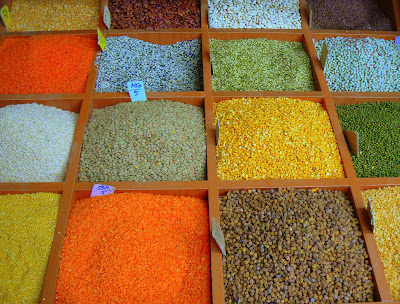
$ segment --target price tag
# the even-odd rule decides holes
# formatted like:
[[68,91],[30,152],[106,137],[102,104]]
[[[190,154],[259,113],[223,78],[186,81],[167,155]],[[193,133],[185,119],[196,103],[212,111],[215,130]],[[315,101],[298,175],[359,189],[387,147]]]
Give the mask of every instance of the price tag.
[[217,116],[217,122],[215,130],[216,144],[218,146],[220,134],[220,126],[219,119]]
[[147,99],[144,87],[143,81],[130,81],[132,82],[127,82],[127,86],[130,97],[132,102],[139,101],[143,101],[147,100]]
[[10,28],[11,24],[11,16],[7,5],[6,5],[1,8],[0,13],[1,18],[7,30]]
[[323,70],[327,59],[328,53],[328,51],[327,46],[325,41],[324,41],[321,52],[320,56],[320,60],[322,68]]
[[98,35],[98,44],[102,50],[104,52],[106,44],[106,39],[100,29],[99,28],[97,29]]
[[226,247],[223,233],[221,228],[219,224],[214,217],[213,219],[212,217],[212,235],[219,247],[221,251],[224,256],[226,255]]
[[356,156],[359,156],[359,133],[354,131],[344,131],[344,134],[349,148],[350,152]]
[[105,5],[104,8],[103,21],[109,30],[111,27],[111,15],[109,9],[107,5]]
[[115,192],[115,187],[110,186],[108,185],[94,184],[91,192],[90,197],[101,196],[112,194]]
[[400,36],[396,36],[395,39],[395,43],[396,45],[400,45]]
[[375,225],[375,221],[373,212],[372,203],[370,199],[368,197],[368,202],[367,211],[370,218],[370,222],[373,233],[374,231]]

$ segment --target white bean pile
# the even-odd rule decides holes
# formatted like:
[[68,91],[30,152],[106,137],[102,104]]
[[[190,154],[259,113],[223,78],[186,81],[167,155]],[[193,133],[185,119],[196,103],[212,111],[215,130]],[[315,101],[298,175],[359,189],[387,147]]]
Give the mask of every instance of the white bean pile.
[[209,0],[209,28],[248,28],[289,29],[301,29],[301,20],[299,2],[298,0],[276,0],[272,1],[258,0]]
[[328,49],[328,54],[326,63],[324,68],[324,72],[330,91],[336,91],[365,92],[400,92],[400,47],[394,44],[394,40],[387,40],[367,37],[367,38],[334,37],[314,42],[318,55],[320,54],[324,40]]
[[0,182],[60,182],[64,181],[67,169],[72,144],[78,118],[78,114],[53,107],[33,103],[31,104],[10,105],[0,109]]

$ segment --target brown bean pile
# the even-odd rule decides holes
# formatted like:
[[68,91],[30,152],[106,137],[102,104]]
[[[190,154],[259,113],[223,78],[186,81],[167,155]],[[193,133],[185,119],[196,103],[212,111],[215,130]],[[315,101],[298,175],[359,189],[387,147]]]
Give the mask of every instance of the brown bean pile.
[[200,0],[148,0],[140,1],[136,0],[132,1],[126,0],[110,0],[109,5],[113,29],[125,29],[130,28],[135,29],[156,30],[166,28],[200,28]]
[[313,28],[322,29],[350,30],[392,31],[393,28],[390,20],[379,7],[377,0],[307,0],[308,4],[310,4],[313,10],[312,25]]
[[374,297],[374,285],[372,278],[370,265],[358,221],[354,214],[351,203],[345,194],[338,191],[331,191],[319,189],[271,189],[265,190],[231,191],[220,197],[221,226],[225,236],[227,254],[223,260],[226,303],[238,303],[239,299],[244,303],[339,303],[372,301]]

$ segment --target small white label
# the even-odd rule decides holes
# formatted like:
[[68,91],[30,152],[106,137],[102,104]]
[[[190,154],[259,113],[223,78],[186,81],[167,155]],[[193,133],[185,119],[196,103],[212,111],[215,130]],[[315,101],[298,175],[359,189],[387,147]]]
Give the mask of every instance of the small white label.
[[133,81],[131,82],[127,82],[127,86],[130,97],[132,102],[139,101],[143,101],[147,100],[147,99],[144,87],[143,81]]
[[368,197],[368,202],[367,211],[370,218],[370,222],[372,230],[373,233],[374,231],[375,225],[375,221],[373,212],[372,203],[370,199]]
[[109,9],[107,5],[105,5],[104,8],[103,21],[108,29],[112,28],[111,27],[111,15]]
[[224,256],[226,255],[226,247],[223,233],[221,228],[219,224],[214,217],[213,219],[212,217],[212,235],[219,247],[221,251]]
[[115,192],[115,187],[110,186],[108,185],[94,184],[91,192],[90,197],[101,196],[112,194]]
[[217,116],[217,121],[215,130],[216,144],[218,146],[220,134],[220,126],[219,119]]

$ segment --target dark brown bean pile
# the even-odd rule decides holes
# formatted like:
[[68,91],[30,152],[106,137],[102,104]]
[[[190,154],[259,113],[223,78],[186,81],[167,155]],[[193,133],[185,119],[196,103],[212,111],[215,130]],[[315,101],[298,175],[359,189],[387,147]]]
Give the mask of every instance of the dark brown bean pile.
[[245,303],[342,303],[372,301],[374,297],[374,285],[367,253],[357,219],[354,214],[351,203],[344,193],[318,189],[271,189],[265,190],[231,191],[220,197],[221,226],[225,236],[227,254],[223,260],[226,303],[238,303],[239,298]]
[[393,30],[390,19],[381,11],[376,0],[312,0],[307,0],[308,4],[310,4],[313,10],[312,27],[320,29],[353,30],[389,31]]
[[132,1],[126,0],[110,0],[109,2],[112,24],[112,28],[117,29],[125,29],[129,28],[136,29],[156,30],[166,28],[200,28],[200,0],[150,0],[140,1],[136,0]]

